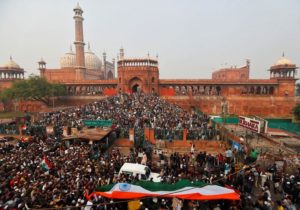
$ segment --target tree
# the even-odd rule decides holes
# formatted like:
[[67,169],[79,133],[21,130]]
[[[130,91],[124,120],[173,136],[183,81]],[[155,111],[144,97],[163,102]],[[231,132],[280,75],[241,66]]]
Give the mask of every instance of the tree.
[[10,109],[13,105],[12,100],[11,100],[13,97],[13,91],[10,89],[7,89],[3,90],[0,94],[0,100],[3,104],[4,111],[5,110],[10,110]]
[[296,120],[300,120],[300,104],[298,104],[294,107],[293,111],[294,117],[295,115]]
[[24,80],[17,81],[12,84],[12,87],[4,90],[0,93],[0,99],[4,104],[10,102],[14,100],[29,100],[38,101],[42,102],[48,106],[51,104],[51,98],[56,96],[60,96],[65,94],[65,88],[66,87],[61,84],[52,84],[47,81],[44,79],[37,76],[30,76],[28,79]]

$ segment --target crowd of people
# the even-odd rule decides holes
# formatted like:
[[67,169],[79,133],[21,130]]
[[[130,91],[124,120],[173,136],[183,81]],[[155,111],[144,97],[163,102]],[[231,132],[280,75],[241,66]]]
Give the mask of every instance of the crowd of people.
[[[192,143],[190,152],[183,154],[176,153],[166,154],[159,150],[148,150],[144,148],[132,148],[130,154],[122,154],[116,147],[106,151],[101,150],[100,145],[77,140],[67,143],[54,136],[40,135],[33,133],[30,141],[19,141],[16,145],[5,141],[0,148],[0,209],[60,208],[93,209],[127,209],[128,201],[111,200],[97,195],[88,200],[88,195],[97,190],[97,187],[118,182],[133,182],[139,178],[118,173],[121,167],[126,162],[147,164],[152,171],[160,173],[163,182],[171,184],[181,179],[186,179],[220,185],[236,189],[240,194],[240,201],[217,200],[213,201],[196,201],[184,200],[179,202],[173,199],[161,198],[151,198],[141,199],[139,209],[202,209],[209,210],[242,209],[269,210],[277,208],[279,210],[287,210],[299,208],[300,196],[300,170],[288,175],[282,175],[275,163],[266,168],[261,167],[257,160],[257,152],[246,147],[239,151],[227,147],[226,152],[215,155],[200,150]],[[186,112],[176,105],[169,104],[156,96],[139,94],[141,95],[120,95],[80,107],[46,114],[35,124],[42,126],[51,125],[59,127],[63,126],[82,127],[82,119],[108,119],[113,120],[117,132],[118,128],[146,127],[171,129],[176,128],[201,128],[207,132],[208,128],[208,117]]]
[[[128,130],[131,128],[142,128],[149,127],[155,129],[158,137],[171,139],[175,137],[176,131],[181,131],[186,128],[190,131],[189,138],[193,137],[196,139],[212,139],[216,133],[214,129],[208,126],[209,119],[208,116],[194,112],[190,113],[184,110],[178,106],[170,103],[154,95],[140,93],[138,94],[121,94],[99,101],[82,106],[50,113],[45,113],[38,122],[39,125],[57,125],[75,127],[79,128],[83,126],[83,120],[112,120],[119,135],[124,137],[128,137]],[[182,137],[182,135],[178,135],[178,137]]]

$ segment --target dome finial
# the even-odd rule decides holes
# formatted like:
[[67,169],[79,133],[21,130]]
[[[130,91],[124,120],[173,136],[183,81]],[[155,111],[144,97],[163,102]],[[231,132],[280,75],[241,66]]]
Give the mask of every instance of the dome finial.
[[283,50],[282,57],[285,57],[285,54]]
[[12,56],[10,54],[10,59],[12,62]]
[[72,46],[72,44],[70,44],[70,53],[73,53]]

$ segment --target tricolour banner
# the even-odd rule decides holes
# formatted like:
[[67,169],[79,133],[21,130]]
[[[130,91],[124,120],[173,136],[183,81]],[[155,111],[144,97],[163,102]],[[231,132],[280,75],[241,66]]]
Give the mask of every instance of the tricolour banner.
[[239,200],[240,198],[239,194],[232,189],[227,188],[216,185],[212,185],[200,182],[190,182],[186,180],[182,180],[174,184],[169,184],[141,181],[130,184],[131,183],[118,183],[104,186],[100,187],[97,191],[88,196],[89,199],[94,195],[100,195],[112,199],[136,199],[146,197],[167,197],[171,198],[174,197],[182,199],[195,200],[216,200],[220,199],[233,200]]

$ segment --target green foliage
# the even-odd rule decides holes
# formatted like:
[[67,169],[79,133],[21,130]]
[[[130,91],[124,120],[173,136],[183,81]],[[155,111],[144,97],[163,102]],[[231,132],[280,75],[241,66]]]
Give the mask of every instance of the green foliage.
[[298,104],[294,107],[293,111],[294,117],[295,115],[296,120],[300,120],[300,104]]
[[17,81],[13,83],[12,87],[4,90],[0,93],[0,100],[4,103],[6,103],[13,100],[29,100],[40,101],[46,104],[46,105],[50,105],[51,97],[60,96],[65,94],[65,88],[63,85],[59,84],[52,84],[48,82],[44,79],[37,76],[32,76],[25,80],[23,80]]

